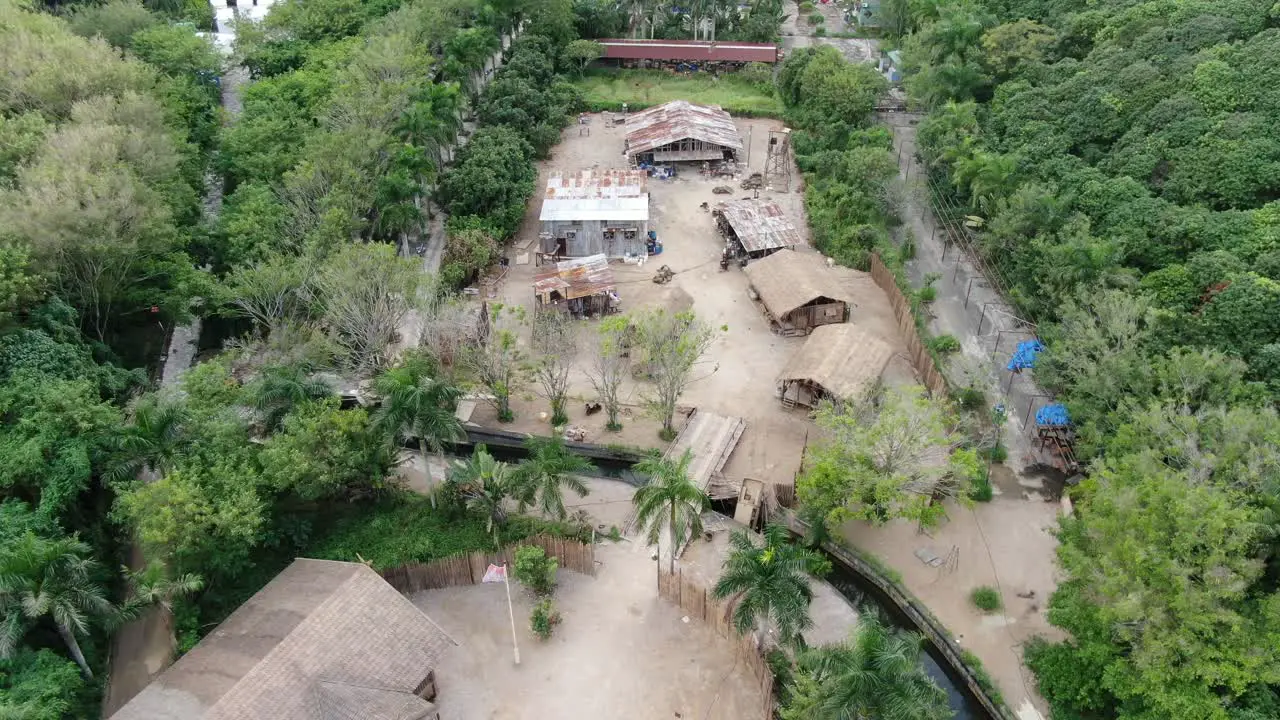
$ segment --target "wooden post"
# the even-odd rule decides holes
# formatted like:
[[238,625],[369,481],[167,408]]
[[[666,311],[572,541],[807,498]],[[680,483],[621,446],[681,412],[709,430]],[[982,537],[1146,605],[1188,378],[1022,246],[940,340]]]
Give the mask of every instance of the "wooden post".
[[509,566],[504,563],[504,583],[507,593],[512,634],[514,660],[516,665],[520,665],[520,658],[516,633],[516,627],[514,619],[514,613],[510,591],[509,582]]

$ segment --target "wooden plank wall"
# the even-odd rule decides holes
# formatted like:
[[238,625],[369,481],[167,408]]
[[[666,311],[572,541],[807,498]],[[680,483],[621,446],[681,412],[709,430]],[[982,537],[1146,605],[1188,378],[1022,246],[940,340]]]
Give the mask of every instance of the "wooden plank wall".
[[937,367],[918,333],[908,300],[898,286],[892,272],[886,267],[876,252],[870,254],[870,265],[872,278],[890,300],[900,332],[908,350],[908,355],[919,378],[934,396],[946,395],[948,388],[947,381]]
[[530,545],[542,548],[548,556],[557,558],[560,567],[587,575],[595,575],[594,545],[547,535],[539,535],[525,540],[494,553],[477,552],[459,555],[426,563],[414,563],[382,571],[381,574],[386,581],[403,594],[432,589],[476,584],[480,583],[489,564],[513,564],[516,548]]
[[735,650],[751,672],[761,694],[761,720],[771,720],[774,716],[774,676],[759,649],[752,634],[739,635],[732,624],[730,603],[716,600],[697,579],[683,577],[682,568],[670,573],[660,566],[657,579],[659,596],[675,605],[690,617],[710,627],[721,637],[733,643]]

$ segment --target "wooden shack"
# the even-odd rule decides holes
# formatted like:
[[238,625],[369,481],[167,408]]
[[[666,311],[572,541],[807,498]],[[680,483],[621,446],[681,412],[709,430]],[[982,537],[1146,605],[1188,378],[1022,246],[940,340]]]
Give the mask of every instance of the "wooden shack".
[[806,335],[819,326],[846,322],[850,315],[851,302],[836,273],[827,265],[825,257],[813,252],[786,251],[774,253],[743,268],[752,290],[763,311],[780,333],[790,336]]
[[859,327],[847,324],[827,325],[816,328],[777,379],[777,393],[782,404],[789,408],[798,405],[814,408],[824,399],[841,400],[853,400],[877,382],[895,352],[888,344]]
[[540,306],[559,308],[577,317],[596,317],[618,310],[618,301],[615,278],[603,253],[589,257],[569,259],[556,263],[554,269],[536,274],[533,281],[534,293]]

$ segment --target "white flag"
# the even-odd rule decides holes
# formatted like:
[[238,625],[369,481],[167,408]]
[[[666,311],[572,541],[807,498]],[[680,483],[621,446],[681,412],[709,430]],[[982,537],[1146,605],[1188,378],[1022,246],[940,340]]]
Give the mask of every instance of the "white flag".
[[490,564],[487,569],[482,579],[482,583],[506,582],[506,565],[501,566]]

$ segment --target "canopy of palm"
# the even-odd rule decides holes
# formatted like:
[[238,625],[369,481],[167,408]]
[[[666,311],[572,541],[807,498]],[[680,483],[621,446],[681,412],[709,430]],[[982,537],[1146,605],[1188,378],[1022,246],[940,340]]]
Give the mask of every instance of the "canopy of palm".
[[636,491],[633,497],[636,524],[644,530],[649,544],[656,544],[666,527],[670,544],[670,569],[674,573],[674,560],[680,546],[688,538],[702,531],[701,515],[708,505],[708,499],[704,491],[689,479],[688,470],[693,455],[687,449],[678,461],[653,455],[634,466],[635,471],[650,477],[648,483]]
[[179,403],[160,400],[153,397],[138,403],[134,410],[132,422],[114,440],[118,457],[103,477],[112,482],[131,479],[144,469],[157,473],[165,472],[177,457],[184,439],[184,431],[188,416],[185,408]]
[[789,542],[788,531],[783,526],[771,525],[766,528],[763,547],[758,546],[745,531],[735,532],[730,536],[730,553],[725,560],[722,573],[712,592],[716,598],[737,598],[732,615],[735,627],[741,635],[758,628],[762,643],[767,624],[771,620],[784,644],[803,646],[802,632],[813,625],[808,611],[813,595],[808,576],[821,571],[826,562],[819,554]]
[[308,368],[301,365],[280,365],[265,368],[252,389],[252,396],[255,409],[259,412],[266,429],[273,430],[279,428],[284,418],[295,406],[307,401],[320,399],[331,396],[334,392],[324,381],[311,377]]
[[860,615],[857,627],[851,639],[845,643],[806,650],[798,658],[798,672],[807,680],[797,684],[792,700],[781,716],[787,720],[860,720],[874,718],[881,720],[944,720],[954,716],[945,693],[929,676],[921,662],[923,638],[917,634],[897,631],[883,625],[872,611]]
[[547,516],[562,519],[566,516],[563,491],[566,487],[581,497],[588,495],[588,488],[577,475],[589,471],[592,467],[590,462],[568,450],[562,438],[558,436],[549,437],[531,436],[525,442],[529,457],[513,471],[514,486],[513,490],[521,512],[534,505]]
[[391,440],[416,438],[426,468],[427,478],[431,481],[428,451],[441,454],[445,443],[460,441],[466,437],[465,431],[455,414],[458,401],[462,395],[461,388],[438,378],[440,368],[428,355],[411,354],[399,365],[384,372],[375,382],[375,390],[382,398],[382,404],[374,418],[377,427]]
[[106,598],[103,588],[92,580],[97,564],[87,558],[91,551],[88,545],[74,538],[47,540],[31,532],[11,544],[0,557],[0,613],[3,617],[3,625],[0,629],[0,657],[8,657],[31,626],[47,618],[53,623],[73,658],[87,678],[93,676],[75,636],[88,633],[91,620],[115,620],[117,610]]
[[494,458],[483,445],[477,445],[471,458],[458,464],[452,474],[451,479],[466,502],[467,508],[486,517],[486,530],[494,536],[495,546],[499,546],[498,531],[508,518],[504,503],[511,493],[513,483],[509,465]]

